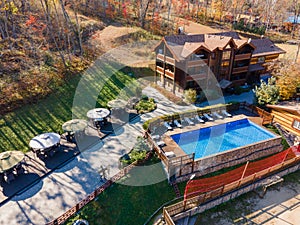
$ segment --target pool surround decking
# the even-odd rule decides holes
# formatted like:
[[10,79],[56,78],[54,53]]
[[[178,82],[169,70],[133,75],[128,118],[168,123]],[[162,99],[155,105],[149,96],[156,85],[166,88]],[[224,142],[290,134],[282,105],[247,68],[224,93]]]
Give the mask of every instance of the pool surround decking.
[[[243,114],[238,114],[240,115],[233,115],[232,117],[228,117],[221,119],[210,121],[203,123],[196,123],[193,125],[188,125],[184,126],[181,128],[175,128],[172,130],[168,131],[163,135],[162,140],[167,144],[161,148],[164,150],[162,151],[167,152],[173,152],[177,156],[182,156],[187,155],[180,147],[171,137],[171,135],[179,134],[182,133],[201,129],[221,124],[225,124],[231,122],[243,119],[248,119],[258,125],[261,126],[261,118],[257,117],[255,117],[247,116]],[[272,133],[275,135],[277,134]],[[209,157],[211,156],[206,156]]]
[[[178,182],[189,174],[195,173],[197,177],[226,168],[250,161],[283,151],[283,147],[281,144],[282,137],[270,131],[267,131],[275,135],[272,138],[229,150],[200,158],[194,159],[192,165],[191,163],[181,164],[178,168],[169,168],[169,171],[176,171],[174,174]],[[174,161],[176,159],[180,160],[180,157],[188,156],[172,138],[171,135],[178,134],[189,131],[193,131],[199,129],[227,123],[243,119],[247,119],[261,127],[261,119],[255,116],[243,114],[239,113],[230,118],[226,118],[207,122],[203,124],[187,125],[182,128],[175,128],[171,131],[167,131],[162,137],[162,139],[166,144],[160,148],[165,152],[174,152],[173,156],[168,159]],[[172,167],[177,165],[170,163]],[[164,155],[167,158],[168,153]],[[167,168],[170,166],[168,162]]]

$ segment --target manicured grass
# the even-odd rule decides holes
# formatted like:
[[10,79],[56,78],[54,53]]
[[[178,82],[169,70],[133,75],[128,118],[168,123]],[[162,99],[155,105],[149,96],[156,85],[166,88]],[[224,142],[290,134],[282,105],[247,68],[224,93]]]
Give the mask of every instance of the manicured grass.
[[[115,184],[98,196],[97,200],[90,203],[81,210],[76,216],[69,220],[66,224],[71,225],[77,218],[85,219],[92,225],[96,225],[100,224],[107,225],[111,224],[118,225],[137,225],[144,224],[149,217],[164,203],[175,198],[175,193],[172,186],[169,185],[165,179],[164,181],[150,185],[144,186],[131,186],[119,184]],[[134,176],[136,180],[140,178],[134,173],[130,172],[126,179],[127,180]],[[149,177],[153,173],[157,175],[158,171],[149,171],[148,175]],[[160,167],[159,173],[163,174],[164,173]]]
[[85,73],[80,76],[74,76],[67,81],[53,93],[35,104],[26,105],[21,108],[0,117],[0,152],[11,150],[19,150],[25,152],[29,150],[28,143],[33,137],[41,133],[48,132],[55,132],[62,133],[61,127],[64,122],[74,118],[81,118],[86,119],[86,112],[90,109],[97,107],[106,107],[107,102],[115,98],[127,83],[134,79],[127,75],[121,71],[114,70],[111,66],[105,66],[99,67],[96,64],[92,69],[88,69]]

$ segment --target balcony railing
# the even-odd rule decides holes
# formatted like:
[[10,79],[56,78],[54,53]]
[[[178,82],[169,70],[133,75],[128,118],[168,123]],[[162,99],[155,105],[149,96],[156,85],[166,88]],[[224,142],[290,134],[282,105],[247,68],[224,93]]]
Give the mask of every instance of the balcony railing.
[[[165,76],[169,77],[170,78],[174,79],[174,72],[171,71],[166,69],[165,72]],[[161,74],[164,74],[164,69],[161,67],[157,66],[156,71]]]
[[206,59],[202,59],[204,60],[192,60],[188,61],[187,66],[190,67],[199,66],[203,66],[208,64],[208,60]]
[[235,61],[241,60],[250,59],[251,55],[251,53],[246,53],[248,54],[239,54],[235,55]]
[[207,78],[207,74],[203,73],[203,74],[188,75],[187,74],[186,78],[187,81],[198,80],[202,80]]
[[[169,63],[167,64],[175,65],[175,59],[172,58],[168,56],[166,56],[166,61],[165,62]],[[157,59],[158,59],[162,61],[164,61],[164,55],[162,54],[157,54]]]
[[242,66],[244,67],[233,68],[233,69],[232,73],[235,74],[236,73],[247,72],[248,70],[248,66]]
[[174,72],[173,72],[169,70],[165,70],[165,75],[170,78],[174,79]]
[[164,69],[161,67],[158,66],[157,65],[156,70],[158,73],[163,74],[164,73]]

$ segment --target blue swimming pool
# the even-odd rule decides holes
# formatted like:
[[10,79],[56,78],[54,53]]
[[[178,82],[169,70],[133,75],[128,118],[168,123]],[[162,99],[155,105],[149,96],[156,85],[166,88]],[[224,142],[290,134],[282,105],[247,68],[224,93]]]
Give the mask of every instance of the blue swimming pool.
[[253,123],[247,119],[239,120],[227,123],[204,128],[197,130],[182,133],[171,135],[171,137],[181,148],[185,153],[189,154],[195,152],[195,159],[201,158],[222,152],[232,149],[244,146],[258,142],[276,137],[274,134]]

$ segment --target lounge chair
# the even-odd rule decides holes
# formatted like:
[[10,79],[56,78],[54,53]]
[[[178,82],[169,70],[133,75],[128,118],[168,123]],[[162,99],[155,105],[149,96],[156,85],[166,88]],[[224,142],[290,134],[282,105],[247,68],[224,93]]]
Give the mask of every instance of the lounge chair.
[[219,119],[223,119],[223,116],[222,116],[216,112],[212,112],[212,114],[215,118]]
[[226,117],[232,117],[232,115],[225,110],[221,110],[221,113]]
[[201,119],[199,115],[196,115],[195,118],[198,122],[203,123],[204,123],[206,122],[202,119]]
[[172,128],[168,122],[164,122],[164,126],[169,130],[172,130]]
[[165,155],[169,158],[176,157],[175,153],[172,151],[168,152],[165,152]]
[[160,148],[161,147],[166,146],[166,143],[163,141],[158,141],[157,144]]
[[191,118],[185,117],[184,120],[190,125],[194,125],[194,122],[189,119]]
[[157,135],[153,135],[150,137],[154,140],[159,140],[160,139],[160,135],[156,134]]
[[182,128],[182,125],[176,120],[174,120],[174,124],[179,128]]
[[212,117],[205,113],[205,114],[202,115],[209,121],[213,121],[214,119]]

